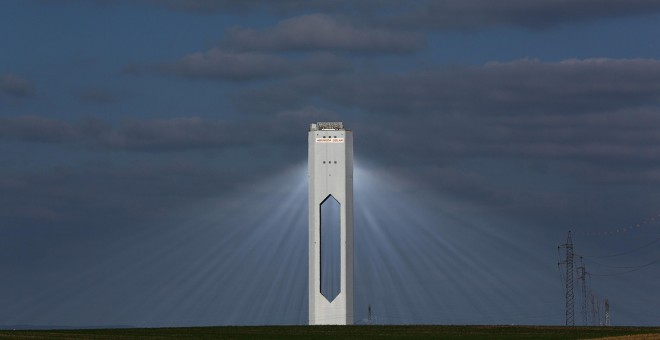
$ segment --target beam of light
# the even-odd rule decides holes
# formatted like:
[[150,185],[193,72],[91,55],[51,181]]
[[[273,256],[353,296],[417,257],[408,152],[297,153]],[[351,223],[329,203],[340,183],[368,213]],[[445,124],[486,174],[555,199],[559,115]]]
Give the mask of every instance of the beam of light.
[[306,166],[301,164],[285,172],[256,183],[237,194],[216,199],[171,213],[132,234],[116,235],[103,248],[92,252],[97,257],[72,268],[64,268],[28,298],[13,302],[8,308],[3,324],[31,324],[54,326],[137,326],[141,327],[262,324],[306,324],[307,309],[307,189]]
[[[31,283],[16,297],[1,296],[4,308],[0,313],[4,324],[32,324],[58,326],[192,326],[217,325],[307,324],[307,180],[305,163],[284,172],[257,182],[237,193],[192,204],[132,232],[112,234],[95,249],[83,246],[69,250],[70,257],[62,260],[54,269],[13,281]],[[370,304],[374,323],[488,324],[563,324],[564,315],[561,285],[556,275],[556,234],[501,217],[485,209],[477,209],[449,197],[427,191],[418,184],[358,162],[355,171],[355,318],[358,323],[365,322]],[[642,323],[652,323],[653,319],[644,313],[645,297],[637,293],[626,306],[610,297],[614,312],[627,313]],[[598,289],[605,296],[612,297],[619,291],[630,291],[629,282],[617,282],[608,289]],[[647,282],[638,286],[653,292],[655,284]]]
[[554,277],[554,270],[544,274],[544,254],[538,251],[535,243],[543,241],[498,219],[484,216],[460,216],[449,211],[456,203],[446,198],[424,194],[423,190],[407,185],[405,180],[371,168],[357,165],[355,175],[356,320],[366,320],[369,304],[372,308],[372,321],[379,323],[506,324],[513,323],[559,323],[563,312],[552,293],[560,290]]

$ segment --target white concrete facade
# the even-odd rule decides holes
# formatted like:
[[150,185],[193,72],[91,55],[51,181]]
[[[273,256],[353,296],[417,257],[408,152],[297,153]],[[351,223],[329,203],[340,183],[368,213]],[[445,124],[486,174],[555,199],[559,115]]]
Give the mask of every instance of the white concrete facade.
[[[354,324],[353,308],[353,143],[352,132],[344,130],[342,123],[321,123],[311,124],[308,137],[309,226],[309,325],[329,324],[344,325]],[[340,276],[340,285],[339,294],[330,302],[321,292],[321,204],[330,194],[340,203],[340,264],[339,268]]]

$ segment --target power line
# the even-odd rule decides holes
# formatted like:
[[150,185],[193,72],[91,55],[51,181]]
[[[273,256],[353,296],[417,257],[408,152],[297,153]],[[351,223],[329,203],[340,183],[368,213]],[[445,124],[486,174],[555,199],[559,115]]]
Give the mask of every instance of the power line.
[[659,237],[654,240],[648,243],[643,245],[624,252],[607,255],[593,256],[595,255],[583,255],[584,258],[608,258],[626,255],[633,253],[644,248],[654,244],[659,241],[660,241],[660,237]]
[[[581,303],[581,311],[583,322],[585,326],[590,324],[598,326],[609,325],[609,300],[601,301],[592,290],[592,276],[603,276],[587,272],[582,256],[579,267],[576,268],[579,299]],[[569,231],[566,243],[558,246],[558,256],[561,260],[562,253],[561,249],[565,249],[565,259],[558,263],[560,278],[565,279],[566,317],[566,326],[574,326],[574,283],[573,279],[574,259],[575,255],[571,232]],[[660,262],[660,259],[639,267],[634,267],[634,270]],[[566,269],[565,276],[562,276],[562,265],[565,265]],[[589,314],[591,314],[591,324],[589,321]]]
[[651,262],[650,262],[643,265],[631,267],[617,267],[620,268],[632,268],[632,269],[625,271],[613,273],[602,274],[598,274],[590,273],[592,274],[590,275],[603,277],[608,276],[615,276],[629,273],[637,271],[645,268],[655,264],[660,263],[660,259],[657,259]]
[[660,220],[660,214],[654,215],[643,220],[633,225],[629,225],[624,227],[618,228],[614,230],[612,229],[604,231],[587,232],[582,233],[587,236],[596,236],[594,235],[603,236],[609,236],[617,234],[634,230],[635,228],[639,228],[643,226]]
[[660,262],[660,258],[657,259],[652,261],[648,263],[640,265],[625,266],[613,265],[604,264],[593,260],[585,260],[587,261],[600,266],[609,268],[618,269],[637,269],[641,268]]

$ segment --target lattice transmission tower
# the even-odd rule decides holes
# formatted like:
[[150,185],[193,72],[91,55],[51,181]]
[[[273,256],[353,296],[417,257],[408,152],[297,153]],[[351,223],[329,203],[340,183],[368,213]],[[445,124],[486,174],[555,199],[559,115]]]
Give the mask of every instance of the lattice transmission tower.
[[611,325],[610,314],[610,308],[608,299],[605,299],[605,326],[609,326]]
[[581,291],[581,297],[580,295],[581,305],[581,311],[582,315],[583,323],[586,327],[588,324],[588,316],[587,309],[588,311],[587,302],[586,276],[587,274],[586,269],[583,263],[581,263],[581,266],[577,268],[578,278],[578,285]]
[[591,299],[591,307],[592,321],[592,325],[594,326],[598,326],[599,320],[598,312],[597,309],[596,298],[594,294],[592,292]]
[[559,263],[566,265],[565,288],[566,326],[575,326],[574,315],[574,293],[573,289],[574,283],[573,277],[574,263],[574,257],[573,244],[571,235],[571,231],[569,231],[566,243],[558,247],[565,248],[565,260]]

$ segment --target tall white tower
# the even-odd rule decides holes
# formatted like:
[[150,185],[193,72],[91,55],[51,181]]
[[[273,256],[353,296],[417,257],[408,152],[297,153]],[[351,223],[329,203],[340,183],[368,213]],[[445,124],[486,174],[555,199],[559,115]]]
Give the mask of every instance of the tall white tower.
[[344,129],[342,122],[319,122],[310,126],[308,137],[309,222],[309,325],[329,324],[348,325],[354,322],[353,311],[353,145],[352,132]]

